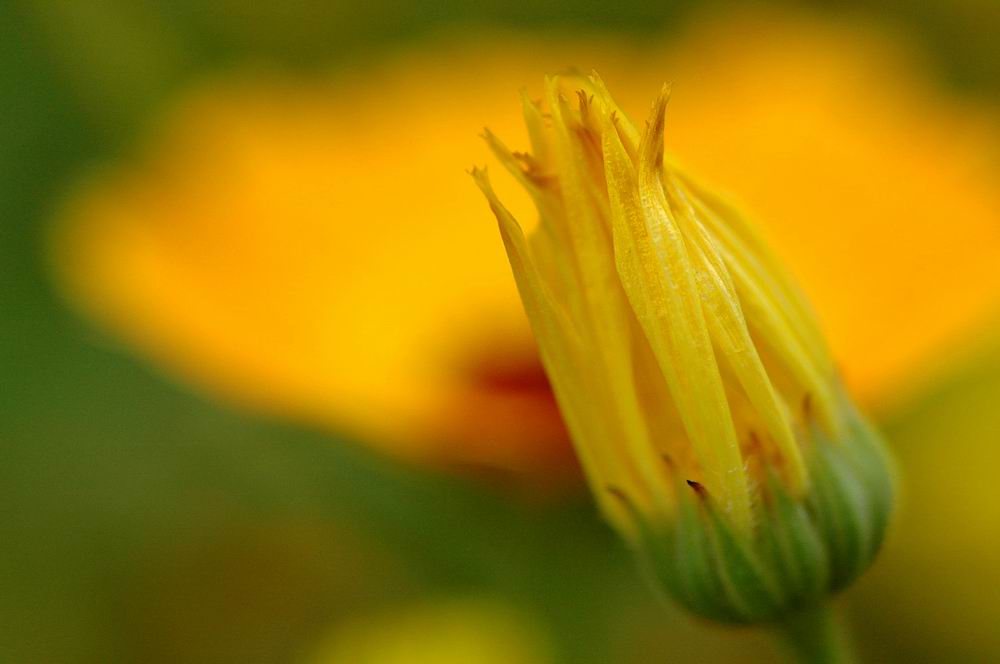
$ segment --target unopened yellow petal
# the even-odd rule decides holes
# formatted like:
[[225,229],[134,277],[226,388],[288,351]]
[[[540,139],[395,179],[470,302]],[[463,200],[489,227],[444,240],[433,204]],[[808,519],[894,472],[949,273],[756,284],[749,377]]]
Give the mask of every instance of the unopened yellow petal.
[[473,178],[485,195],[497,220],[518,289],[539,345],[541,355],[568,427],[577,444],[577,449],[588,478],[606,513],[623,528],[631,529],[630,518],[619,501],[607,491],[608,486],[633,486],[636,482],[632,465],[628,459],[609,448],[607,441],[615,436],[614,423],[601,416],[603,412],[600,404],[596,402],[598,382],[586,359],[583,342],[573,324],[560,311],[560,306],[553,299],[534,264],[527,241],[520,226],[499,200],[491,186],[485,170],[473,170]]
[[671,174],[665,178],[670,197],[675,204],[675,216],[689,241],[687,245],[693,268],[700,276],[698,281],[705,315],[716,350],[723,355],[740,383],[747,397],[780,451],[785,462],[788,481],[793,492],[800,495],[805,491],[806,473],[801,453],[792,431],[785,404],[781,403],[751,338],[738,296],[727,267],[717,249],[717,245],[698,219],[691,202],[678,187],[677,178]]
[[665,88],[655,103],[649,125],[641,143],[638,181],[639,197],[647,236],[642,241],[654,250],[643,258],[655,289],[653,301],[636,309],[675,399],[689,437],[705,473],[704,482],[736,524],[747,530],[750,524],[750,497],[739,445],[701,304],[695,273],[682,236],[673,218],[662,184],[663,154],[663,133],[668,92]]

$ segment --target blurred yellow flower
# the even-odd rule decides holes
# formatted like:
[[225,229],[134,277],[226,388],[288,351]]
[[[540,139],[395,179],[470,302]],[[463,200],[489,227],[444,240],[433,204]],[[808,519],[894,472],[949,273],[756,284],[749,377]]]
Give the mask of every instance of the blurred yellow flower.
[[484,599],[451,599],[447,600],[432,600],[379,615],[347,621],[336,628],[320,647],[305,660],[305,664],[541,664],[553,661],[550,650],[539,627],[505,604]]
[[[495,37],[425,47],[325,85],[254,77],[206,86],[181,99],[140,161],[83,184],[55,229],[55,260],[64,289],[87,311],[184,380],[242,405],[355,433],[404,458],[445,466],[484,467],[525,474],[573,469],[573,460],[494,231],[481,220],[481,202],[462,169],[484,158],[476,135],[483,123],[518,144],[526,141],[510,92],[570,63],[597,67],[615,82],[623,108],[641,116],[654,82],[672,78],[679,97],[671,110],[672,148],[692,170],[740,196],[766,223],[761,230],[799,279],[818,312],[850,387],[868,401],[890,395],[913,376],[913,370],[995,305],[1000,286],[1000,199],[990,162],[995,137],[975,111],[940,96],[879,39],[848,29],[770,17],[705,23],[662,50],[602,41],[575,42]],[[499,193],[517,214],[529,207],[512,182],[497,182]]]

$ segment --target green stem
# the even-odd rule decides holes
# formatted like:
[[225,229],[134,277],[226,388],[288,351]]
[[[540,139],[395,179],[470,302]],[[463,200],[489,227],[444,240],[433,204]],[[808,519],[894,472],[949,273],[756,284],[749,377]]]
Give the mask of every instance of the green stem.
[[829,604],[819,604],[799,611],[775,626],[783,641],[800,664],[853,664],[856,660],[850,641],[841,623],[835,616]]

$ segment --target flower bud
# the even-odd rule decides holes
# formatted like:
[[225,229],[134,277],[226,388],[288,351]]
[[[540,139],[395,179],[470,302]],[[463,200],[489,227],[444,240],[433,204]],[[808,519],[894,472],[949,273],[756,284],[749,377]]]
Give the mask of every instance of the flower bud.
[[531,154],[511,152],[487,130],[485,138],[498,159],[530,193],[540,217],[527,235],[495,195],[484,170],[472,172],[499,222],[502,239],[547,372],[589,482],[603,513],[633,548],[660,586],[691,611],[728,623],[773,620],[845,586],[870,564],[880,545],[892,505],[892,473],[880,439],[849,400],[811,310],[796,285],[738,209],[665,158],[663,134],[669,89],[664,87],[641,134],[594,76],[568,79],[578,90],[574,104],[563,95],[559,78],[546,80],[545,107],[523,98],[524,113],[532,145]]

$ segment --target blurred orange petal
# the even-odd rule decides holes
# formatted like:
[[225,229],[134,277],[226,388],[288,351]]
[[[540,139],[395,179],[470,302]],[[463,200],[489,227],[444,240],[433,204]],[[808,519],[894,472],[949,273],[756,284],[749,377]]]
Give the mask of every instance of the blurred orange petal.
[[[539,365],[495,228],[464,169],[486,158],[477,135],[484,123],[512,144],[527,144],[513,100],[518,89],[569,63],[597,67],[637,117],[664,78],[675,81],[666,143],[692,170],[744,198],[819,310],[850,384],[870,401],[895,391],[920,366],[996,305],[1000,288],[1000,197],[996,185],[995,134],[981,116],[926,84],[893,48],[874,36],[806,21],[743,18],[702,24],[666,51],[612,43],[500,37],[424,47],[328,85],[251,77],[203,86],[180,100],[138,166],[122,167],[83,186],[55,231],[56,262],[63,285],[82,307],[181,378],[244,406],[353,432],[404,458],[447,466],[490,468],[526,473],[573,469],[572,455]],[[497,187],[516,212],[530,207],[513,183],[500,181]]]

